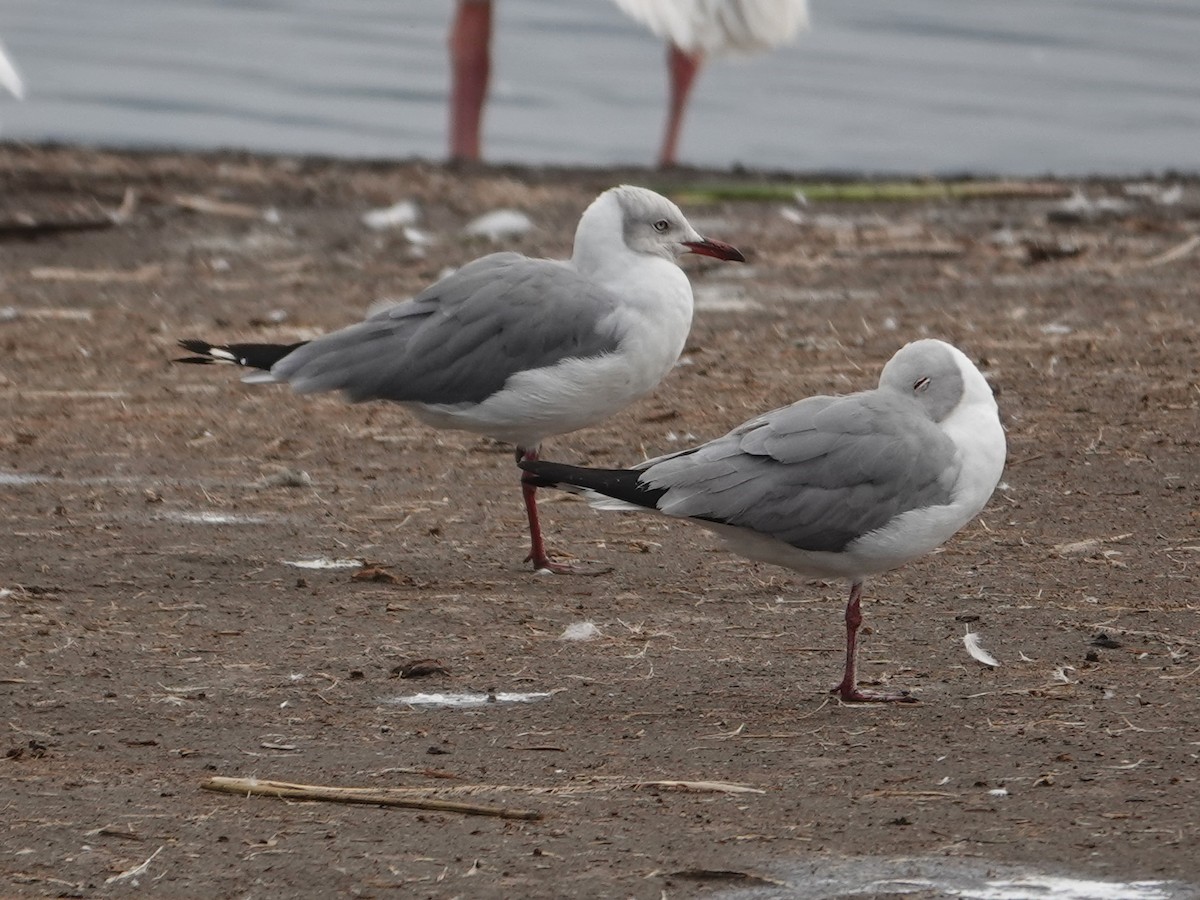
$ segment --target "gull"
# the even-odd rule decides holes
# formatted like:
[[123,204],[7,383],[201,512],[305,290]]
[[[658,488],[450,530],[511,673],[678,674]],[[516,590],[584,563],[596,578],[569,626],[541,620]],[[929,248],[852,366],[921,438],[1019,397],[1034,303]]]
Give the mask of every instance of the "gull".
[[861,691],[856,680],[856,649],[864,578],[907,564],[941,546],[982,510],[1000,479],[1007,447],[994,397],[984,377],[963,352],[941,340],[927,339],[907,344],[884,366],[877,389],[841,396],[814,396],[753,418],[722,437],[690,449],[649,460],[631,470],[587,469],[531,459],[520,463],[538,487],[554,486],[583,493],[601,508],[654,510],[664,515],[694,520],[718,534],[735,553],[816,577],[846,579],[851,585],[845,613],[846,643],[843,680],[833,689],[847,702],[913,700],[907,693]]
[[[378,312],[366,320],[307,342],[286,345],[253,343],[217,345],[193,338],[179,343],[194,355],[179,362],[230,363],[257,370],[244,381],[288,383],[299,394],[339,390],[352,402],[383,400],[398,403],[434,427],[467,430],[515,445],[517,461],[536,461],[542,440],[602,422],[655,387],[677,362],[689,331],[693,312],[693,291],[677,260],[686,253],[744,262],[743,254],[728,244],[701,236],[673,202],[645,188],[624,185],[605,191],[585,210],[576,229],[572,258],[565,260],[533,259],[514,252],[494,253],[472,261],[405,302]],[[574,568],[550,560],[543,542],[532,479],[522,473],[522,490],[531,538],[530,561],[536,571],[569,572]]]

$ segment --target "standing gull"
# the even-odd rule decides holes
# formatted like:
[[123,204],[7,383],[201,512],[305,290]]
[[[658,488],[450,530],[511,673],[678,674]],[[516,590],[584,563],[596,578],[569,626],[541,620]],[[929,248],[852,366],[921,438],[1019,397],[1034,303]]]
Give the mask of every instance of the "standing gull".
[[890,693],[859,690],[856,677],[856,640],[862,616],[860,607],[864,577],[894,569],[940,547],[984,508],[999,480],[1005,460],[1006,443],[993,394],[981,373],[961,351],[942,341],[927,339],[905,345],[885,366],[876,389],[844,396],[814,396],[752,419],[722,437],[691,449],[653,459],[631,470],[588,469],[535,460],[521,461],[521,467],[536,478],[535,485],[582,489],[599,507],[625,509],[648,508],[669,516],[694,519],[720,535],[734,552],[818,578],[846,578],[852,587],[845,613],[846,653],[843,679],[834,689],[846,702],[910,700],[906,692]]
[[[251,382],[285,382],[301,393],[341,390],[351,401],[386,400],[406,406],[431,425],[480,433],[516,446],[517,461],[535,461],[543,439],[600,423],[655,387],[676,362],[689,332],[693,308],[692,290],[677,261],[685,252],[740,262],[743,254],[727,244],[700,236],[673,202],[647,189],[623,185],[602,193],[580,217],[572,255],[568,260],[533,259],[514,252],[495,253],[476,260],[425,289],[417,297],[309,342],[287,345],[249,343],[217,346],[196,339],[179,343],[195,355],[179,361],[201,363],[224,362],[261,370],[246,377]],[[531,537],[530,560],[536,570],[573,571],[549,559],[540,530],[533,480],[522,473],[522,488]]]

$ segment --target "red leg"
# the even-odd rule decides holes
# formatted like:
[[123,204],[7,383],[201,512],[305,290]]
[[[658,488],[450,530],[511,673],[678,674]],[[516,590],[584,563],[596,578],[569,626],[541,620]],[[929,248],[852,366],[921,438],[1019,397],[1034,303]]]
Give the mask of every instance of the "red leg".
[[665,134],[659,158],[659,166],[663,168],[674,166],[677,160],[677,152],[684,114],[693,84],[703,62],[703,54],[689,54],[672,44],[668,50],[668,67],[670,83],[669,107]]
[[[544,571],[559,574],[600,575],[609,572],[612,568],[605,568],[593,571],[569,564],[553,562],[547,554],[541,530],[536,501],[536,487],[533,483],[533,475],[522,472],[522,492],[529,524],[531,547],[530,553],[526,558],[526,562],[532,562],[534,570],[538,572]],[[518,460],[538,460],[538,449],[527,450],[523,448],[517,448],[516,455]]]
[[[546,553],[536,503],[536,488],[529,473],[522,473],[522,493],[528,519],[531,541],[531,550],[525,561],[531,561],[536,572],[545,569],[554,572],[556,564],[552,563]],[[518,461],[522,459],[532,461],[538,459],[538,449],[524,450],[518,447],[517,452]]]
[[884,692],[860,690],[857,685],[856,670],[857,634],[862,622],[861,603],[862,581],[855,581],[852,585],[845,613],[846,633],[846,657],[843,680],[831,691],[839,694],[843,702],[918,702],[906,692]]
[[449,42],[452,68],[450,142],[450,159],[477,161],[481,156],[481,123],[490,74],[490,45],[492,26],[492,0],[459,0]]

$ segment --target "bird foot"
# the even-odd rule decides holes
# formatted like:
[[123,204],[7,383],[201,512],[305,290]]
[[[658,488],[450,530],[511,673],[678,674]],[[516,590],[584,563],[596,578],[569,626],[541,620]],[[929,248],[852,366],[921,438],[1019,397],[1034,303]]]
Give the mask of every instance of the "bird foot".
[[863,690],[854,685],[843,684],[837,685],[829,692],[839,694],[842,701],[846,703],[919,703],[918,698],[914,697],[906,690],[894,691],[881,691]]
[[552,561],[548,556],[543,556],[537,559],[531,554],[525,558],[525,562],[532,562],[535,574],[546,574],[575,575],[589,577],[595,577],[607,574],[613,571],[612,566],[602,567],[594,567],[582,564],[561,563]]

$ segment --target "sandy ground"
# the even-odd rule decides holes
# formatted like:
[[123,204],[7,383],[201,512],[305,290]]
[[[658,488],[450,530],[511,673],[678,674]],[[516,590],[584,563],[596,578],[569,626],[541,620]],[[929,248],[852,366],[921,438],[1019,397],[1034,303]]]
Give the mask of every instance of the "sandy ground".
[[[888,896],[899,884],[867,886],[881,872],[941,872],[909,896],[961,896],[953,871],[1062,873],[1080,879],[1175,882],[1078,896],[1200,896],[1200,656],[1197,633],[1200,492],[1199,185],[1193,181],[1066,184],[968,198],[790,204],[779,200],[700,201],[690,187],[719,180],[713,173],[454,171],[428,164],[366,165],[228,155],[131,154],[0,146],[0,600],[4,810],[0,894],[18,896],[106,897],[145,888],[170,897],[471,897]],[[170,365],[176,337],[295,340],[353,321],[378,297],[403,297],[491,246],[460,234],[472,217],[502,206],[528,210],[537,228],[502,245],[543,255],[567,255],[577,215],[598,191],[625,180],[672,192],[702,230],[746,250],[748,266],[689,264],[700,307],[684,361],[654,395],[603,426],[548,443],[545,457],[615,466],[717,435],[753,414],[809,394],[864,389],[902,343],[925,334],[949,339],[978,361],[995,387],[1009,436],[1009,467],[988,509],[938,554],[867,584],[863,681],[910,688],[920,704],[843,706],[826,692],[840,674],[844,589],[731,557],[701,528],[646,516],[597,513],[575,499],[547,497],[543,512],[554,549],[613,569],[598,578],[538,577],[524,567],[524,523],[509,449],[470,435],[432,431],[396,409],[241,384],[229,370]],[[219,794],[201,788],[214,775],[377,789],[540,813],[536,820]],[[420,205],[428,246],[361,224],[362,212],[411,197]],[[453,691],[499,695],[474,708],[417,707],[397,698]],[[963,650],[968,627],[1003,664],[986,670]],[[374,568],[299,569],[295,561],[362,559]],[[602,636],[586,643],[559,639],[575,623],[594,622]],[[438,660],[426,677],[399,678],[400,666]],[[549,695],[512,703],[503,692]],[[1090,203],[1064,201],[1079,186]]]

